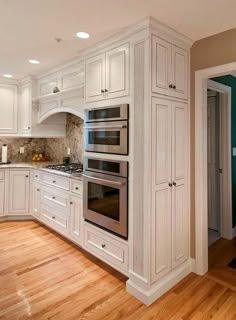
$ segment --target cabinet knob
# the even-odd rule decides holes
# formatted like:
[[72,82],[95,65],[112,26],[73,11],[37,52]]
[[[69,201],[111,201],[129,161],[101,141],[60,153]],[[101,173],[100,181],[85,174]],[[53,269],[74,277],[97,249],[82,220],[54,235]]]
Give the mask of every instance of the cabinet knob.
[[79,190],[79,187],[75,187],[75,190]]
[[56,183],[55,179],[54,181],[53,179],[53,183]]
[[103,90],[106,92],[108,92],[108,89]]
[[173,185],[176,186],[177,185],[175,181],[173,181]]
[[31,127],[28,127],[28,129],[31,129]]
[[173,89],[176,89],[176,85],[173,85]]
[[171,84],[169,84],[169,88],[173,88],[173,85]]
[[27,178],[30,176],[28,175],[24,176]]
[[102,90],[101,89],[101,93],[104,93],[106,91]]
[[38,193],[40,190],[41,189],[37,189]]
[[71,201],[70,204],[71,205],[74,203]]
[[35,178],[38,178],[38,175],[35,175]]
[[105,248],[107,246],[104,244],[102,244],[102,248]]
[[52,216],[52,219],[55,219],[55,216]]
[[172,183],[169,182],[168,185],[170,187],[172,187]]
[[55,199],[55,196],[53,196],[52,199]]

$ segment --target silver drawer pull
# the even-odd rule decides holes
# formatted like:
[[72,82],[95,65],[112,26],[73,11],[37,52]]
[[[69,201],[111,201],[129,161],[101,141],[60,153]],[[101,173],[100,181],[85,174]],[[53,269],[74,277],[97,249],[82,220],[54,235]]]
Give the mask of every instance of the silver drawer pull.
[[88,126],[83,128],[86,129],[90,130],[94,129],[120,129],[127,128],[127,125],[110,125],[112,126],[106,125],[108,126]]
[[121,186],[125,184],[125,182],[121,182],[109,180],[99,178],[95,177],[93,177],[83,174],[82,176],[92,181],[94,180],[95,181],[102,182],[100,183],[105,183],[117,186]]

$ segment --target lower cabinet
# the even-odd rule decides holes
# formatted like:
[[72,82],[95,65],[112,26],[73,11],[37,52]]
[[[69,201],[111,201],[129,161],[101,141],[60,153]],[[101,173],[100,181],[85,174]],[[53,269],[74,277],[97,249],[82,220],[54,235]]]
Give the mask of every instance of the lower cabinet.
[[0,181],[0,215],[3,215],[4,214],[4,210],[5,194],[5,181],[3,180],[4,181]]
[[71,225],[71,236],[75,242],[76,242],[80,243],[82,240],[82,230],[81,223],[82,217],[83,211],[82,213],[83,207],[83,203],[82,198],[74,197],[76,196],[71,196],[70,200],[70,204],[71,210],[70,209]]
[[30,183],[30,171],[28,170],[11,170],[13,171],[9,171],[9,199],[8,208],[9,214],[14,214],[29,213],[29,205]]
[[32,189],[32,213],[35,217],[39,217],[40,213],[41,205],[41,195],[40,191],[41,186],[40,183],[36,182],[33,182]]

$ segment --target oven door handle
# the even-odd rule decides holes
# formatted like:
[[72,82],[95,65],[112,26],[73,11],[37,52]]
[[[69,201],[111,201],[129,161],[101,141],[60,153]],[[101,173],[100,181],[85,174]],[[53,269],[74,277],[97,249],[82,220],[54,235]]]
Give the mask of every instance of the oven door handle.
[[110,126],[108,125],[106,126],[87,126],[83,128],[86,129],[122,129],[127,128],[127,125],[114,125]]
[[97,181],[103,183],[108,183],[115,186],[121,186],[125,184],[125,182],[121,182],[108,180],[100,178],[88,176],[88,175],[83,174],[82,176],[91,180]]

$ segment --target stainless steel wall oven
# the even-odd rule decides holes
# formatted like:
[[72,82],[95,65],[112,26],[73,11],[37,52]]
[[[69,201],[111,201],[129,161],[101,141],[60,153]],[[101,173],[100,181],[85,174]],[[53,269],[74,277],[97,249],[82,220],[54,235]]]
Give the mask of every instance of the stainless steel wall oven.
[[84,160],[84,172],[83,176],[84,192],[84,219],[103,228],[124,238],[128,238],[128,163],[125,161],[117,161],[91,158],[87,157]]

